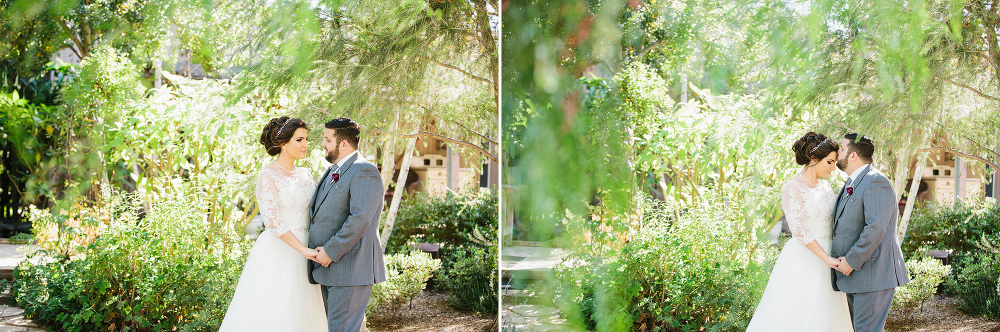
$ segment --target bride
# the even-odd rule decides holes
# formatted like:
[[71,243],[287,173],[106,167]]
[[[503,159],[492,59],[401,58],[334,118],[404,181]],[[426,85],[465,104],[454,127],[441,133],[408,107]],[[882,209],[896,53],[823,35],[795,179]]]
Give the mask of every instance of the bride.
[[797,164],[804,166],[801,172],[784,185],[781,205],[795,241],[788,241],[779,254],[763,295],[746,331],[854,331],[845,293],[834,291],[831,284],[830,268],[838,265],[839,261],[828,254],[831,244],[831,221],[836,198],[829,183],[821,178],[828,178],[836,167],[838,143],[821,134],[809,132],[793,144]]
[[258,237],[248,257],[234,295],[219,331],[287,331],[328,332],[326,312],[319,285],[308,283],[306,260],[314,260],[319,252],[302,245],[307,238],[310,199],[315,189],[315,184],[309,170],[294,166],[294,161],[305,157],[309,145],[306,140],[308,128],[302,119],[283,117],[273,119],[264,127],[260,140],[268,154],[277,158],[260,172],[257,181],[256,196],[267,230]]

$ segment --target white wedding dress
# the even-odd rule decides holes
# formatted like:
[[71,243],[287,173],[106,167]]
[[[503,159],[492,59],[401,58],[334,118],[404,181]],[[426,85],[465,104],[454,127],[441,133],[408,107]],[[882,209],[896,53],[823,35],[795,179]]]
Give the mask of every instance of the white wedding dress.
[[315,190],[315,183],[307,170],[297,167],[289,177],[275,170],[264,168],[258,177],[256,195],[266,230],[256,240],[247,259],[231,303],[219,331],[281,331],[328,332],[326,312],[319,285],[308,283],[307,260],[298,252],[277,237],[289,231],[303,243],[307,243],[310,200]]
[[828,254],[831,246],[831,223],[836,197],[827,181],[821,179],[814,187],[799,175],[784,185],[781,205],[794,238],[786,243],[779,255],[769,278],[767,286],[746,331],[805,331],[828,332],[854,331],[845,293],[832,290],[831,267],[804,246],[815,239]]

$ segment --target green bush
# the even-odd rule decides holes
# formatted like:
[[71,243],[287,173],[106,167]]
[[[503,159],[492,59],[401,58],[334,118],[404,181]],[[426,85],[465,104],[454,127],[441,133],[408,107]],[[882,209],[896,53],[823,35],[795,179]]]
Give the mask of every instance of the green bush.
[[415,297],[421,293],[431,275],[441,267],[441,260],[431,259],[430,254],[414,251],[407,254],[398,254],[386,256],[385,260],[387,281],[374,285],[369,303],[366,311],[368,315],[373,315],[387,309],[391,312],[396,312],[402,304],[408,303]]
[[766,241],[758,240],[742,226],[742,213],[739,207],[710,204],[688,210],[675,224],[663,215],[652,218],[641,217],[649,221],[619,252],[603,256],[589,256],[571,257],[555,269],[554,302],[571,321],[583,321],[586,329],[617,330],[627,325],[635,330],[692,331],[701,329],[723,331],[741,331],[745,329],[764,290],[777,253]]
[[1000,228],[995,226],[1000,224],[1000,206],[993,198],[984,200],[968,202],[951,205],[934,205],[921,207],[913,216],[905,238],[902,244],[902,248],[907,257],[921,254],[925,250],[952,250],[952,260],[961,260],[964,255],[975,252],[978,248],[977,243],[985,236],[989,241],[996,243],[1000,242]]
[[969,257],[963,270],[947,280],[950,287],[961,297],[958,305],[959,309],[972,314],[989,316],[995,318],[1000,318],[1000,253],[983,251]]
[[446,267],[441,281],[442,287],[450,292],[449,305],[462,310],[469,311],[484,315],[496,315],[498,311],[498,249],[495,245],[488,247],[463,247],[452,251],[448,254],[451,260]]
[[112,198],[110,221],[102,226],[102,232],[80,248],[78,254],[69,257],[57,249],[43,250],[19,264],[14,273],[11,292],[20,307],[25,309],[26,316],[54,331],[93,331],[104,330],[127,331],[217,331],[234,292],[250,243],[240,238],[207,240],[213,233],[195,201],[180,195],[153,205],[144,218],[140,218],[140,204],[133,198],[119,195]]
[[892,309],[897,311],[903,318],[909,317],[912,313],[917,308],[932,297],[936,290],[937,286],[943,282],[945,277],[951,273],[952,268],[931,257],[925,257],[921,259],[912,259],[906,262],[908,273],[911,279],[909,283],[896,289],[891,305]]
[[498,250],[496,246],[498,217],[498,195],[494,190],[481,189],[475,193],[448,193],[443,196],[417,194],[406,199],[400,208],[393,231],[386,249],[387,253],[408,251],[416,243],[430,243],[441,244],[441,264],[443,273],[436,275],[433,289],[450,292],[449,305],[459,309],[494,316],[497,312],[497,300]]
[[476,240],[476,228],[491,244],[496,242],[498,219],[498,196],[494,190],[482,189],[476,192],[459,194],[449,192],[444,197],[420,193],[408,197],[402,203],[386,249],[387,253],[406,252],[412,243],[436,243],[452,248],[475,245],[482,246],[489,244]]

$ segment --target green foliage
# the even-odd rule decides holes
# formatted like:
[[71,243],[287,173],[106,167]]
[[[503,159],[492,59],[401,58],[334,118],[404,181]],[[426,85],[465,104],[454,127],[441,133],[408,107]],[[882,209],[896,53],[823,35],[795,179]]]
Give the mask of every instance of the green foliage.
[[13,160],[5,160],[7,156],[0,158],[3,164],[9,167],[3,171],[18,183],[24,183],[23,188],[19,188],[23,202],[30,203],[54,193],[54,187],[58,180],[50,177],[62,156],[60,146],[65,144],[65,132],[71,124],[69,117],[63,109],[42,104],[33,104],[23,98],[16,91],[11,93],[0,93],[0,141],[0,146],[13,146]]
[[707,200],[682,215],[680,221],[672,222],[667,207],[656,203],[644,203],[640,214],[648,221],[618,253],[610,253],[603,256],[584,255],[570,258],[555,270],[553,298],[558,308],[573,321],[584,321],[587,329],[608,330],[642,329],[650,330],[687,331],[695,330],[740,331],[745,329],[762,294],[777,252],[764,241],[757,240],[741,226],[740,209],[734,204],[727,206],[721,202]]
[[993,243],[1000,243],[1000,231],[997,227],[1000,223],[1000,205],[994,199],[984,199],[977,201],[962,202],[952,205],[937,205],[923,206],[915,211],[906,236],[902,244],[902,248],[907,257],[913,257],[921,254],[926,250],[952,250],[951,257],[953,261],[961,261],[965,255],[973,254],[978,251],[977,243],[984,237]]
[[441,260],[431,259],[430,254],[417,251],[408,252],[385,256],[385,260],[387,280],[373,286],[371,297],[366,312],[369,316],[378,313],[395,313],[400,306],[407,303],[420,294],[425,287],[428,280],[441,266]]
[[[102,48],[95,50],[94,54],[81,62],[78,76],[61,92],[61,101],[64,106],[75,110],[79,116],[88,117],[106,117],[110,114],[118,114],[124,109],[135,105],[144,90],[138,80],[139,74],[138,70],[128,59],[125,55],[112,48]],[[91,121],[101,121],[95,118]]]
[[674,102],[670,97],[668,84],[649,67],[642,63],[632,63],[625,67],[622,72],[614,77],[614,83],[623,102],[622,107],[629,110],[628,114],[634,118],[632,127],[636,130],[635,135],[642,137],[655,127],[656,123],[647,123],[651,120],[659,118],[658,114],[666,112],[673,107]]
[[103,233],[80,249],[81,255],[69,258],[54,250],[39,251],[15,269],[12,294],[18,303],[34,321],[58,331],[92,331],[109,329],[123,331],[159,331],[176,329],[182,331],[214,331],[218,329],[234,290],[250,244],[241,238],[231,237],[222,241],[206,241],[209,225],[198,207],[201,203],[190,197],[178,195],[157,203],[144,218],[140,218],[141,201],[130,195],[115,195],[109,199],[109,208],[104,215],[94,215],[93,219],[110,221],[102,225]]
[[[656,175],[646,180],[649,185],[659,185],[662,197],[682,202],[692,202],[712,188],[736,199],[753,203],[747,206],[755,212],[747,215],[755,219],[777,220],[781,215],[778,210],[781,186],[799,170],[790,147],[812,123],[797,118],[785,110],[768,109],[766,101],[770,92],[759,95],[740,94],[724,95],[713,95],[707,91],[696,90],[699,97],[673,110],[652,113],[647,127],[637,127],[635,170]],[[643,113],[637,110],[629,110],[630,113]],[[661,173],[667,180],[658,177]],[[773,158],[777,155],[787,157]]]
[[908,317],[925,302],[931,298],[936,291],[938,285],[942,283],[949,274],[951,274],[952,267],[944,265],[938,260],[931,257],[924,257],[921,259],[912,259],[906,262],[907,271],[910,278],[910,282],[903,286],[896,289],[892,300],[891,309],[899,311],[902,317]]
[[465,246],[488,245],[484,243],[478,243],[476,233],[495,244],[498,219],[498,197],[495,191],[482,188],[478,191],[465,193],[448,193],[442,196],[418,193],[405,199],[401,204],[393,231],[386,249],[387,253],[407,252],[413,244],[420,243],[442,244],[446,248],[456,248]]
[[498,311],[498,247],[494,245],[487,247],[462,247],[448,250],[449,263],[442,269],[446,272],[441,279],[442,286],[450,292],[449,305],[462,310],[474,312],[482,315],[495,316]]
[[60,51],[70,49],[79,59],[85,59],[101,46],[110,47],[142,64],[151,60],[167,43],[168,24],[178,22],[171,16],[179,14],[177,8],[198,8],[204,5],[196,1],[160,0],[136,0],[128,1],[106,0],[83,1],[67,0],[42,1],[10,0],[0,2],[0,41],[0,62],[8,61],[13,64],[12,73],[26,78],[38,75],[48,61]]
[[8,240],[10,244],[28,244],[33,243],[34,239],[33,235],[26,233],[19,233],[10,237]]
[[1000,252],[991,252],[983,251],[970,256],[962,269],[947,281],[950,286],[960,298],[958,308],[971,314],[987,316],[993,318],[1000,318],[1000,280]]
[[431,243],[442,244],[441,254],[442,270],[436,279],[435,288],[450,292],[449,304],[459,309],[484,314],[497,314],[497,247],[498,197],[495,191],[481,188],[478,192],[458,193],[448,193],[443,196],[420,194],[408,197],[402,204],[386,252],[404,253],[417,243]]

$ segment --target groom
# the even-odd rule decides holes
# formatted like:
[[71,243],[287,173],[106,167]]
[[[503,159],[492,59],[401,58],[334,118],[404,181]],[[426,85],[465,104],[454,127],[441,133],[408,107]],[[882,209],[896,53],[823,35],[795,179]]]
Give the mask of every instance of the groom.
[[358,151],[360,128],[356,122],[346,118],[338,118],[325,123],[323,146],[327,161],[333,163],[320,179],[311,207],[311,223],[309,233],[309,247],[320,251],[315,262],[309,261],[309,282],[322,284],[322,295],[326,304],[329,332],[358,332],[363,327],[365,310],[369,301],[373,285],[386,280],[385,269],[378,231],[380,215],[383,207],[383,189],[379,171],[376,166],[363,158]]
[[902,286],[909,281],[899,245],[895,236],[898,210],[895,193],[890,180],[871,165],[874,148],[873,142],[866,137],[852,133],[844,136],[838,154],[837,167],[849,175],[837,201],[833,217],[833,231],[831,257],[839,257],[840,263],[831,271],[834,290],[846,292],[855,332],[882,331],[888,315],[895,287]]

